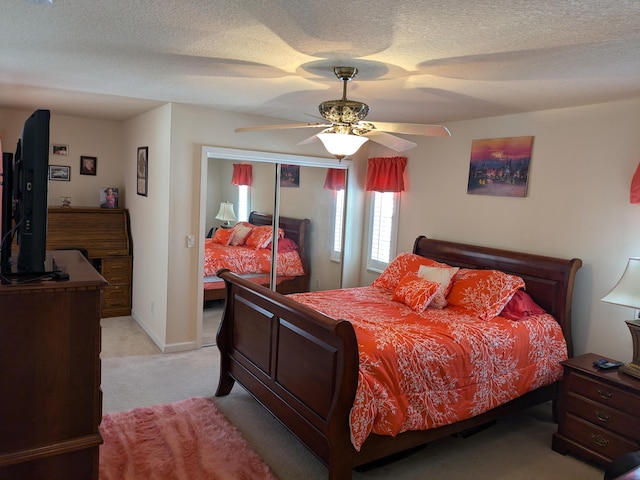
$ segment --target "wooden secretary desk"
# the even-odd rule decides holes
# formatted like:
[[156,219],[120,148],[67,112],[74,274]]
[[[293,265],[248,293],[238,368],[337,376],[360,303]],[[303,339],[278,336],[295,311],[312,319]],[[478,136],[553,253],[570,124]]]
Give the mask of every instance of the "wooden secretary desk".
[[132,277],[132,244],[128,209],[118,209],[62,207],[52,207],[48,209],[47,250],[70,249],[78,248],[86,251],[90,261],[109,284],[104,291],[102,317],[126,316],[131,314]]
[[79,251],[50,252],[60,270],[69,274],[68,280],[37,279],[27,282],[14,280],[0,284],[0,480],[37,480],[98,479],[99,447],[102,442],[99,427],[102,416],[101,369],[100,356],[101,346],[100,313],[102,291],[107,283]]

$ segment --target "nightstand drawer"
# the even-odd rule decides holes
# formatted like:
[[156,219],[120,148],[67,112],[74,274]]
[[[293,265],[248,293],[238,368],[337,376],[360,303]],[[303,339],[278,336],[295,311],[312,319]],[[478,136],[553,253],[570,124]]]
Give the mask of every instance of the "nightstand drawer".
[[638,415],[638,397],[632,393],[615,387],[608,384],[575,372],[570,372],[566,379],[568,383],[568,390],[573,393],[587,398],[599,403],[621,411],[634,416]]
[[566,409],[567,413],[575,415],[593,424],[615,433],[622,435],[635,441],[640,441],[640,417],[629,415],[600,402],[596,402],[577,395],[570,391],[567,397]]
[[638,450],[640,446],[638,443],[630,441],[605,429],[594,425],[571,414],[567,414],[566,419],[564,435],[570,439],[584,446],[585,448],[605,457],[612,459],[624,453]]

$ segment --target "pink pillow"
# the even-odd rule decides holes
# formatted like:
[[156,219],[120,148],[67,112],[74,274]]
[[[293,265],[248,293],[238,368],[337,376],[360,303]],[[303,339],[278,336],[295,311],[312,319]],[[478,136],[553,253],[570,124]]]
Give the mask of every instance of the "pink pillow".
[[425,280],[416,273],[407,273],[400,281],[393,294],[393,300],[403,303],[412,308],[415,312],[421,313],[426,309],[437,293],[440,286],[439,283]]
[[[283,238],[278,240],[278,253],[283,253],[290,252],[298,250],[298,246],[294,240],[287,238]],[[267,248],[271,248],[271,243],[270,243]]]
[[429,281],[438,283],[439,287],[430,305],[435,308],[441,309],[447,306],[447,301],[446,297],[451,289],[454,277],[459,270],[459,267],[437,267],[421,265],[418,271],[418,275],[422,278]]
[[456,275],[448,299],[449,305],[459,307],[467,312],[484,320],[490,320],[499,314],[511,299],[515,292],[525,287],[524,279],[496,270],[461,269]]
[[377,279],[372,282],[372,286],[381,287],[394,291],[401,279],[408,273],[417,273],[420,266],[422,265],[444,267],[450,266],[409,252],[405,252],[398,255],[381,274]]
[[546,313],[546,312],[543,308],[536,304],[529,294],[522,290],[518,290],[504,308],[500,314],[500,316],[515,321],[527,318],[534,315]]

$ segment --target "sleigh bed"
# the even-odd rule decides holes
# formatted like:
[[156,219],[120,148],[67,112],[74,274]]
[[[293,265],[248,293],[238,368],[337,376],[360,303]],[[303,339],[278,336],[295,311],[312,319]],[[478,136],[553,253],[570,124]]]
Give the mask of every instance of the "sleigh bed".
[[[423,430],[406,430],[391,436],[373,431],[358,439],[351,414],[362,407],[361,389],[369,363],[363,362],[365,351],[359,352],[365,342],[362,335],[368,321],[335,319],[299,302],[313,303],[314,297],[320,310],[330,311],[332,303],[321,299],[332,292],[319,292],[318,299],[311,294],[284,296],[245,280],[228,271],[218,272],[226,285],[226,299],[223,317],[217,336],[217,344],[221,354],[220,378],[216,396],[227,395],[236,380],[279,420],[327,466],[330,479],[351,479],[352,469],[449,435],[471,431],[514,411],[555,399],[561,371],[558,359],[572,355],[571,326],[571,301],[575,274],[582,264],[579,259],[562,259],[429,239],[419,236],[415,241],[413,253],[452,268],[460,268],[459,272],[492,272],[499,271],[499,275],[515,276],[524,281],[524,289],[542,313],[536,312],[523,323],[514,321],[515,329],[525,328],[528,322],[547,322],[541,330],[545,335],[532,335],[531,342],[546,343],[545,332],[556,339],[549,342],[555,349],[548,379],[534,384],[525,392],[476,414],[463,416],[459,421],[437,422]],[[348,289],[369,299],[370,289],[378,288],[382,304],[391,305],[391,292],[374,286]],[[471,330],[485,329],[464,312],[459,324],[467,322]],[[512,321],[496,314],[485,320],[507,325]],[[446,323],[447,309],[459,306],[442,308],[436,323]],[[407,306],[399,305],[402,315],[413,318],[414,312]],[[431,377],[439,367],[424,369],[424,377]],[[501,330],[492,324],[490,331],[501,337]],[[340,310],[343,302],[335,301],[336,311]],[[370,309],[371,318],[376,316],[374,304]],[[479,332],[479,336],[491,338],[491,334]],[[389,324],[400,325],[397,321],[389,319]],[[539,349],[534,355],[545,357]],[[374,337],[380,342],[379,329]]]
[[[248,280],[268,287],[270,283],[270,276],[268,272],[271,259],[270,248],[260,249],[249,248],[244,245],[234,246],[217,244],[213,238],[206,238],[205,243],[205,259],[204,302],[225,299],[225,288],[223,280],[216,276],[218,260],[214,261],[208,257],[223,254],[231,257],[231,262],[252,261],[258,264],[258,260],[246,258],[246,254],[260,255],[262,267],[246,270],[244,277]],[[288,269],[290,274],[276,274],[277,291],[284,294],[309,291],[310,263],[308,257],[308,238],[306,230],[311,222],[307,219],[299,219],[280,216],[279,221],[279,227],[287,244],[297,247],[286,249],[287,251],[278,253],[278,266],[284,264],[294,256],[299,257],[300,268]],[[274,217],[270,214],[260,213],[254,211],[250,214],[248,224],[255,226],[272,226]],[[234,250],[241,250],[245,258],[241,258]],[[279,246],[284,243],[279,241]]]

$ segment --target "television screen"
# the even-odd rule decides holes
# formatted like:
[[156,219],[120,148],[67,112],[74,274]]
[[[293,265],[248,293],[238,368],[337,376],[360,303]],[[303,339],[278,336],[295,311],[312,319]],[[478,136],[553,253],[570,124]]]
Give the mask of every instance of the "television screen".
[[16,150],[14,161],[14,187],[13,195],[15,203],[15,227],[17,231],[18,253],[17,267],[19,272],[45,272],[47,213],[48,175],[48,162],[50,110],[37,110],[25,122]]
[[11,246],[13,237],[12,233],[13,203],[13,154],[6,152],[2,152],[2,162],[0,166],[0,196],[1,200],[0,221],[0,273],[5,274],[11,272]]

